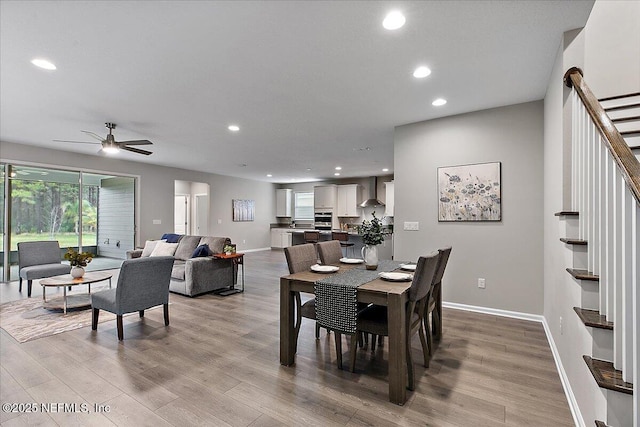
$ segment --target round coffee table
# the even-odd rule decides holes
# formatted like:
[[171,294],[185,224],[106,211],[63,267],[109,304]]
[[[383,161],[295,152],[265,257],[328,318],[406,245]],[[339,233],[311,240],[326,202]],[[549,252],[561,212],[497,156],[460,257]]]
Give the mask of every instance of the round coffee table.
[[[109,288],[111,288],[111,279],[114,273],[98,271],[96,272],[87,272],[80,278],[74,278],[69,274],[49,277],[40,280],[43,292],[43,307],[47,309],[62,310],[66,314],[68,308],[82,308],[91,306],[91,300],[90,296],[92,283],[109,280]],[[46,287],[63,287],[63,299],[57,298],[46,301]],[[83,294],[71,295],[67,296],[67,287],[81,285],[88,284],[88,294]]]

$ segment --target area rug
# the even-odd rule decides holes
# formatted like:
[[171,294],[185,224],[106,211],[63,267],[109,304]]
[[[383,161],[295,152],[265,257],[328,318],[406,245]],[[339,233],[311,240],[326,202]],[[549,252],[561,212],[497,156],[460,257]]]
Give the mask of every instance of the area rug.
[[[29,298],[0,305],[0,327],[20,343],[26,342],[40,338],[57,334],[91,325],[91,309],[77,310],[71,310],[64,314],[60,311],[53,311],[42,308],[42,298]],[[101,309],[99,323],[115,319],[115,315]]]

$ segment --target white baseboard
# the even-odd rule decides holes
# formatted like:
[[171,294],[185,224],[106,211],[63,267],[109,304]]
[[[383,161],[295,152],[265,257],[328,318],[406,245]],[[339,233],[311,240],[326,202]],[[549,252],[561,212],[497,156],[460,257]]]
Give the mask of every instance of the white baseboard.
[[245,253],[262,251],[271,250],[271,247],[267,247],[265,248],[259,248],[243,250],[238,250],[238,252]]
[[576,399],[561,361],[558,350],[546,320],[543,315],[536,315],[528,313],[516,312],[492,308],[447,302],[443,302],[443,307],[454,309],[481,313],[531,321],[542,323],[556,366],[574,421],[575,425],[581,427],[586,427]]

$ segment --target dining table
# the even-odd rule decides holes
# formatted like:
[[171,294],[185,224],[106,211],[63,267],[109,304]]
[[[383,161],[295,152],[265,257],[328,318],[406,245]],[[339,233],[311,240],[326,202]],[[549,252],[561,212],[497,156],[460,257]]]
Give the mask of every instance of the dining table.
[[[411,281],[398,282],[384,280],[378,277],[357,287],[357,303],[371,303],[382,306],[386,306],[388,311],[388,348],[388,375],[389,401],[402,406],[407,401],[406,331],[406,308]],[[295,362],[297,340],[295,334],[295,293],[302,293],[314,294],[315,284],[318,280],[327,279],[328,274],[315,272],[310,270],[287,275],[280,278],[280,364],[291,367]],[[339,270],[333,274],[339,274],[353,268],[358,268],[359,264],[339,264]]]

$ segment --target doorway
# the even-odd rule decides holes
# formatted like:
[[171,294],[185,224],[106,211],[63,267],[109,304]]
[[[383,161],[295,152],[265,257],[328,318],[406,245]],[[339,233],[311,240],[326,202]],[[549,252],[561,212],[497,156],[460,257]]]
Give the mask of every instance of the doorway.
[[210,196],[209,193],[209,184],[205,183],[176,180],[174,191],[174,233],[178,234],[195,235],[203,236],[208,234]]

